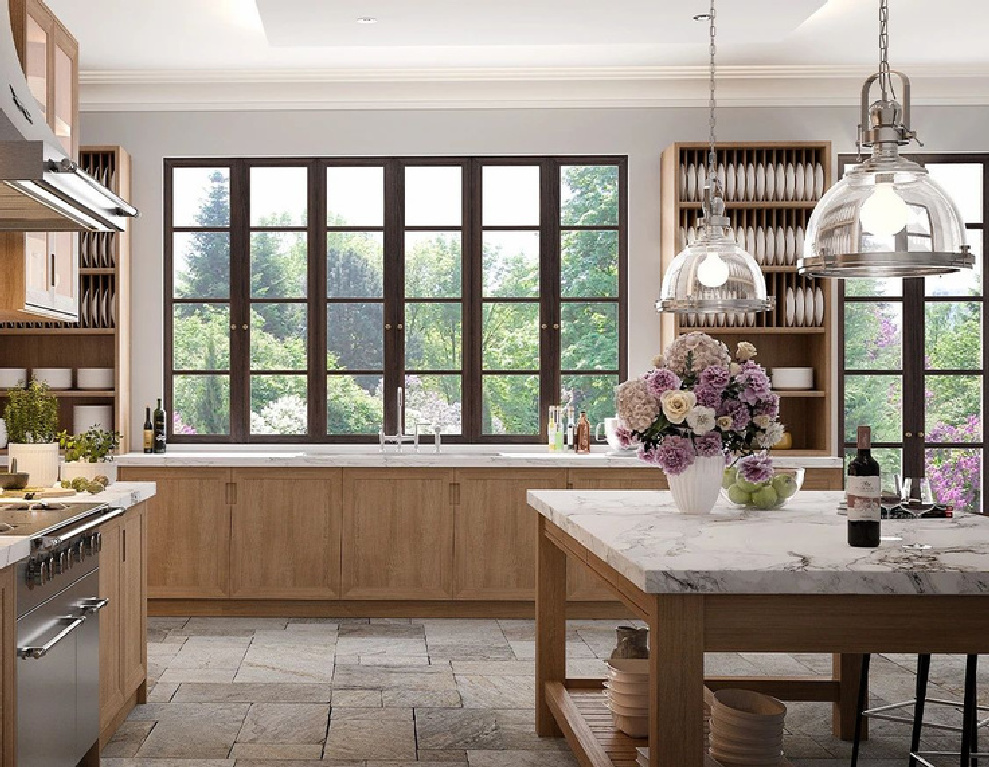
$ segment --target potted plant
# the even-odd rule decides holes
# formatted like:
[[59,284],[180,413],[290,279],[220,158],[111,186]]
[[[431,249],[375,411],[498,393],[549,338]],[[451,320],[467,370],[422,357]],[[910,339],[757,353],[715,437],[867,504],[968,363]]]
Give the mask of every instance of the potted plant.
[[71,435],[64,431],[58,434],[60,447],[65,451],[64,460],[61,467],[61,480],[68,481],[80,477],[92,481],[99,476],[105,476],[110,484],[116,480],[116,466],[113,462],[113,453],[119,446],[122,435],[93,426],[83,434]]
[[29,485],[39,487],[52,487],[58,479],[59,459],[59,445],[57,439],[58,405],[56,397],[49,390],[47,384],[35,380],[25,387],[10,390],[8,394],[9,400],[5,410],[5,417],[9,440],[8,454],[12,463],[16,461],[17,470],[29,474]]

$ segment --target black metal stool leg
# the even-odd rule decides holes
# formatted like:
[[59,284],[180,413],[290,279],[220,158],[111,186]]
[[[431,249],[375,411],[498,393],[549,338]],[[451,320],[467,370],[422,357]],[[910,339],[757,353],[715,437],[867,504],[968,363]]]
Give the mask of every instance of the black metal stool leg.
[[[973,699],[970,718],[971,723],[970,726],[972,750],[973,755],[979,753],[978,742],[978,727],[979,717],[977,691],[977,671],[978,655],[970,655],[968,658],[971,665],[971,671],[973,678]],[[978,767],[978,758],[973,756],[971,759],[971,767]]]
[[864,720],[863,712],[866,707],[868,687],[870,659],[870,654],[864,654],[862,657],[862,662],[856,712],[856,716],[854,730],[854,737],[851,758],[850,767],[856,767],[858,758],[863,720]]
[[972,761],[970,755],[973,749],[974,732],[978,717],[976,706],[977,702],[976,689],[977,655],[967,655],[967,661],[964,688],[963,711],[963,725],[960,760],[961,767],[972,767]]
[[912,728],[909,763],[909,767],[917,767],[917,760],[914,755],[919,749],[927,692],[931,659],[931,654],[918,654],[914,718]]

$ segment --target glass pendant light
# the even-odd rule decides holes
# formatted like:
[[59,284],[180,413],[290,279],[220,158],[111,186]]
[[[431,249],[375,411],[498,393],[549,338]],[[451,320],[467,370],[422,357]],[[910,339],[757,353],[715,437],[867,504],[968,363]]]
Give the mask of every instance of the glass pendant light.
[[764,277],[757,262],[728,235],[730,220],[726,217],[720,181],[716,172],[715,133],[715,8],[712,0],[708,16],[710,27],[710,93],[709,108],[710,144],[708,160],[708,185],[705,192],[702,215],[698,222],[698,238],[675,257],[664,275],[660,296],[655,305],[658,311],[685,314],[713,314],[725,312],[770,311],[774,305],[774,297],[768,297]]
[[[900,157],[898,148],[916,139],[916,133],[910,130],[910,85],[907,76],[888,67],[888,0],[880,0],[880,69],[863,83],[857,147],[872,147],[872,156],[851,170],[819,200],[808,225],[803,256],[798,262],[799,273],[815,277],[848,278],[882,278],[913,277],[954,272],[974,265],[974,258],[966,242],[964,222],[955,203],[923,166]],[[891,76],[896,75],[902,86],[903,106],[897,101]],[[871,87],[878,82],[881,91],[879,100],[869,104]]]

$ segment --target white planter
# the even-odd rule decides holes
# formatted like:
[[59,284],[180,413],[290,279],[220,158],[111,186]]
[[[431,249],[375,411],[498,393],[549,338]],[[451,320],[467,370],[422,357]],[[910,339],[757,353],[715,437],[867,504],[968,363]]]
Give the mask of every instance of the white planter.
[[101,475],[106,476],[111,484],[117,480],[117,465],[113,462],[99,462],[95,463],[87,462],[62,462],[60,472],[60,478],[63,480],[71,480],[77,477],[83,477],[91,481],[96,477]]
[[10,461],[16,460],[17,471],[29,473],[28,485],[35,487],[51,487],[57,483],[59,470],[59,446],[57,442],[52,443],[30,444],[11,443],[8,447],[8,457]]
[[713,457],[696,457],[693,464],[682,473],[675,476],[667,475],[668,483],[678,509],[681,513],[701,515],[710,513],[718,500],[725,466],[725,457],[721,455]]

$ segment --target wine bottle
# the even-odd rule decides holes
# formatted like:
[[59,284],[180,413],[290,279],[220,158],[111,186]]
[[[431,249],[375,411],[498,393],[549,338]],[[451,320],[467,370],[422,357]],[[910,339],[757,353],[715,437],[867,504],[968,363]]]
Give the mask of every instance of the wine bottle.
[[586,411],[582,410],[576,428],[576,452],[582,454],[590,453],[590,424],[586,415]]
[[855,547],[878,547],[880,543],[881,509],[881,481],[879,464],[871,455],[871,431],[869,426],[859,426],[857,433],[857,455],[849,464],[846,485],[847,525],[848,545]]
[[574,413],[572,406],[567,406],[567,416],[565,438],[565,445],[567,450],[570,451],[576,450]]
[[151,408],[146,406],[146,417],[143,428],[143,453],[154,453],[154,429],[152,421]]
[[157,401],[157,406],[154,412],[153,421],[153,430],[154,442],[153,453],[166,453],[166,414],[163,408],[161,397]]

